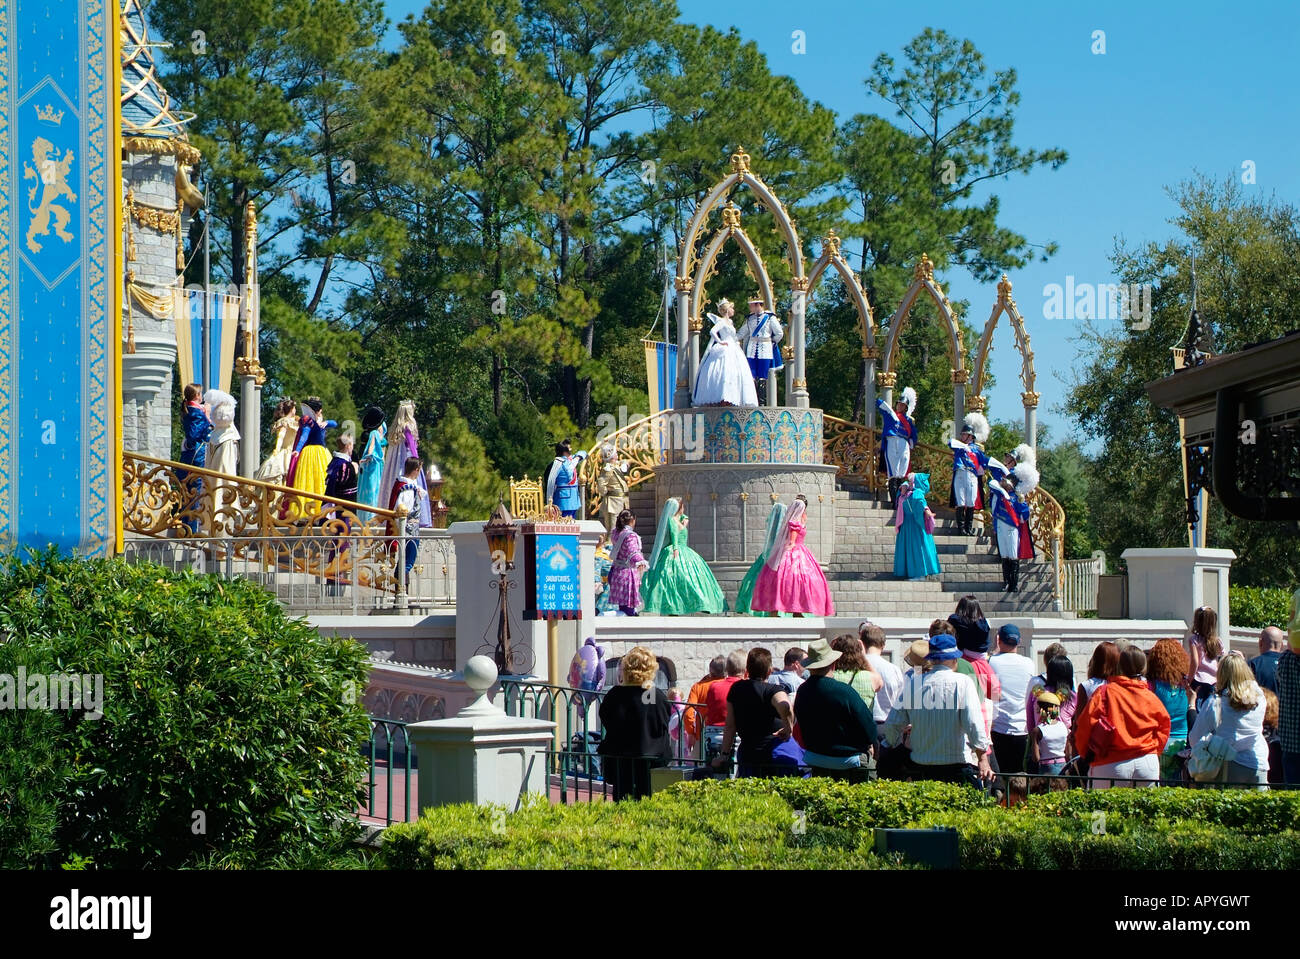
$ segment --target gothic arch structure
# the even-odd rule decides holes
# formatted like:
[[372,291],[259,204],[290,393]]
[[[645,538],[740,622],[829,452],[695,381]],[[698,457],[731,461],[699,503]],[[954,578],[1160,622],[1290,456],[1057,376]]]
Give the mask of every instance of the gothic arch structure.
[[[731,157],[731,172],[716,184],[698,205],[688,225],[679,256],[675,281],[677,300],[678,375],[674,401],[674,408],[688,408],[699,360],[699,344],[703,323],[697,311],[703,294],[701,287],[711,273],[717,251],[728,236],[737,238],[749,259],[751,249],[761,266],[761,260],[752,244],[740,240],[739,212],[730,201],[724,211],[724,226],[709,243],[701,260],[698,249],[709,215],[738,186],[747,186],[761,205],[773,215],[787,247],[787,259],[791,272],[791,306],[789,320],[788,341],[793,347],[786,364],[786,393],[788,406],[804,407],[809,405],[804,364],[805,308],[808,285],[802,249],[795,224],[777,196],[750,168],[750,156],[740,146]],[[768,309],[774,309],[774,299],[769,280],[763,292]],[[761,285],[767,272],[754,271]]]
[[774,298],[770,278],[760,254],[740,223],[740,210],[729,200],[722,211],[723,225],[713,236],[696,266],[690,298],[690,317],[695,318],[702,316],[701,305],[708,305],[704,298],[704,291],[709,279],[716,274],[716,259],[728,239],[734,239],[744,254],[750,271],[756,278],[767,309],[774,310]]
[[1006,314],[1014,332],[1016,344],[1022,359],[1020,377],[1025,390],[1021,393],[1025,414],[1024,441],[1036,449],[1036,410],[1040,395],[1035,391],[1036,377],[1030,340],[1023,318],[1011,294],[1012,286],[1005,272],[997,286],[998,296],[979,342],[974,369],[973,394],[968,403],[968,410],[984,412],[987,400],[982,395],[993,334],[1000,316]]
[[858,314],[863,345],[862,354],[864,365],[864,404],[865,416],[870,420],[875,403],[876,384],[875,367],[879,354],[876,338],[873,310],[857,277],[840,251],[840,237],[832,230],[822,239],[822,252],[809,274],[808,281],[808,299],[827,269],[832,268],[838,273],[848,292]]
[[887,403],[892,404],[893,389],[896,385],[897,374],[893,367],[898,340],[906,326],[912,310],[919,296],[924,292],[933,301],[948,332],[947,348],[954,387],[954,422],[960,422],[965,412],[965,389],[968,373],[964,366],[960,329],[950,303],[942,289],[934,281],[933,264],[924,253],[914,272],[914,280],[891,318],[880,372],[877,377]]

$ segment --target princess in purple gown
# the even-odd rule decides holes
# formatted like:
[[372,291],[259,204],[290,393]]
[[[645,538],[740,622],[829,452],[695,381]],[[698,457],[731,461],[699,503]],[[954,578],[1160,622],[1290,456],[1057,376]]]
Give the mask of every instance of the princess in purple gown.
[[[404,474],[405,463],[408,457],[419,458],[418,441],[418,429],[415,418],[415,403],[411,400],[405,400],[400,403],[388,433],[388,446],[385,457],[383,476],[380,486],[380,491],[389,490]],[[425,472],[421,468],[417,482],[424,495],[419,497],[420,507],[420,527],[431,527],[433,523]]]

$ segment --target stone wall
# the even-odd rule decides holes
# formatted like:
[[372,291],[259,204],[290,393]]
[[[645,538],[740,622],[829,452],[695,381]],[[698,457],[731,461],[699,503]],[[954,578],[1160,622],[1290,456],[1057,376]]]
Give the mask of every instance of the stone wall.
[[[163,458],[171,458],[171,420],[179,401],[172,393],[173,370],[176,358],[176,342],[173,318],[157,319],[134,303],[124,300],[124,311],[129,309],[137,352],[123,354],[123,449]],[[160,231],[132,220],[130,228],[136,255],[125,262],[125,269],[133,273],[135,281],[157,296],[177,281],[175,233]],[[135,202],[166,211],[176,211],[175,158],[167,155],[129,154],[124,157],[123,172],[126,187],[134,190]],[[122,330],[125,339],[128,322],[124,312]]]

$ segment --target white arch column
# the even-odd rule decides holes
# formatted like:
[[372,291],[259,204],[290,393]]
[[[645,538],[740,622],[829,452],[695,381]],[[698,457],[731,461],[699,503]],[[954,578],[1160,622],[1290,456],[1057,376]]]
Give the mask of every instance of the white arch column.
[[809,395],[807,387],[805,346],[806,342],[805,323],[805,315],[809,281],[807,277],[795,277],[792,282],[791,332],[793,351],[793,378],[787,389],[786,405],[806,409],[809,405]]
[[965,393],[968,371],[964,369],[955,369],[951,371],[954,391],[954,424],[961,424],[966,414]]
[[692,279],[679,276],[674,279],[677,298],[676,314],[677,328],[677,377],[672,406],[677,409],[690,408],[693,376],[688,364],[689,336],[688,323],[690,295],[692,284]]
[[874,346],[863,346],[862,353],[864,368],[864,422],[869,425],[874,422],[877,393],[876,372],[879,349]]
[[1036,451],[1036,411],[1039,400],[1039,393],[1030,391],[1022,392],[1025,415],[1025,442]]

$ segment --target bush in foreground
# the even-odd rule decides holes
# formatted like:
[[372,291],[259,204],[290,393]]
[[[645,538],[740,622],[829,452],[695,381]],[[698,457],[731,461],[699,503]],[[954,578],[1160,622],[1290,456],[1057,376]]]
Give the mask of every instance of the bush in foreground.
[[0,709],[0,867],[54,866],[82,857],[98,867],[172,867],[218,860],[225,866],[255,865],[328,847],[355,811],[367,765],[360,749],[370,731],[360,700],[366,679],[366,651],[355,642],[323,639],[303,621],[289,620],[273,597],[251,583],[172,573],[157,565],[68,559],[52,553],[0,563],[0,674],[102,674],[102,718],[92,719],[83,711]]

